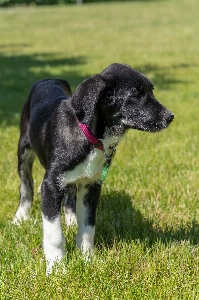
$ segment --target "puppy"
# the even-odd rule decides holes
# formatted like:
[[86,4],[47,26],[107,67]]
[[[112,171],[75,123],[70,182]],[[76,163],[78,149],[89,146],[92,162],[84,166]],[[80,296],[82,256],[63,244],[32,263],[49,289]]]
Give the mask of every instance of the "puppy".
[[94,239],[96,219],[96,210],[100,195],[102,183],[109,169],[116,147],[123,136],[128,129],[134,129],[151,132],[156,132],[165,128],[172,122],[174,115],[155,99],[153,92],[153,84],[144,75],[128,66],[123,64],[114,63],[106,68],[101,74],[95,75],[83,81],[72,95],[69,84],[65,80],[51,79],[37,81],[33,86],[22,112],[20,127],[20,135],[18,147],[18,171],[20,179],[20,199],[18,208],[14,220],[15,224],[27,219],[33,202],[33,189],[32,166],[36,154],[45,169],[45,175],[41,187],[43,231],[43,247],[46,260],[46,273],[51,274],[54,262],[58,262],[64,257],[65,238],[62,231],[60,213],[62,203],[65,213],[66,223],[69,225],[77,220],[78,229],[76,239],[76,244],[86,256],[90,254],[94,246]]

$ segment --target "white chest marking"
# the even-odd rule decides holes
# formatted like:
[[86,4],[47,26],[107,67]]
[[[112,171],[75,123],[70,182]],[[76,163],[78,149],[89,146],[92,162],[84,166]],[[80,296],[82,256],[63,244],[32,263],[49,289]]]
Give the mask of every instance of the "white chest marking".
[[71,171],[69,171],[59,177],[59,181],[61,185],[61,187],[65,187],[67,184],[77,182],[82,179],[88,179],[89,181],[92,179],[96,180],[100,179],[103,169],[105,160],[103,151],[102,151],[98,149],[94,149],[94,151],[80,164]]
[[[104,152],[96,148],[95,148],[93,152],[80,164],[71,171],[66,172],[66,173],[59,176],[58,181],[58,182],[63,189],[67,184],[73,183],[77,183],[81,180],[84,179],[84,180],[89,182],[94,180],[98,181],[101,177],[104,166],[105,160]],[[107,132],[107,136],[103,141],[103,143],[106,155],[110,156],[112,154],[113,150],[112,151],[113,145],[117,145],[121,139],[121,136],[115,136],[109,137],[108,133]]]

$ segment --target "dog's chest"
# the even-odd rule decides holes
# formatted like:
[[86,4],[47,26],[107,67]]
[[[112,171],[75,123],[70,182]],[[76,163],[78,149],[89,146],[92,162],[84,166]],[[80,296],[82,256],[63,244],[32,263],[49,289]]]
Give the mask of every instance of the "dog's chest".
[[64,187],[68,184],[73,183],[77,183],[83,180],[89,182],[95,180],[99,180],[101,177],[105,161],[104,155],[103,151],[102,151],[98,149],[94,149],[94,151],[80,164],[70,171],[68,171],[61,175],[59,179],[61,186]]

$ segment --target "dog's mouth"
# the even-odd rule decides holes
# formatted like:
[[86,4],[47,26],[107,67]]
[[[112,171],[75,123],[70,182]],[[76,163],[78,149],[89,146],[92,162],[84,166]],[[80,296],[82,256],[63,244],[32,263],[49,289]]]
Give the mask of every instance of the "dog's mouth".
[[148,132],[157,132],[166,129],[170,124],[173,120],[174,119],[174,115],[172,114],[168,116],[168,117],[155,122],[148,122],[144,123],[134,122],[132,120],[128,120],[124,119],[123,118],[122,123],[126,128],[131,129],[129,128],[133,129]]

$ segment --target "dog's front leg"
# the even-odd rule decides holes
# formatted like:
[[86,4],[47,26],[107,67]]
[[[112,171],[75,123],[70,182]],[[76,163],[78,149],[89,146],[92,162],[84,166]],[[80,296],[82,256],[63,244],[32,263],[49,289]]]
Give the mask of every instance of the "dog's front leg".
[[64,256],[65,242],[65,238],[62,231],[60,211],[61,209],[61,203],[63,196],[57,189],[53,183],[51,179],[47,178],[42,182],[42,209],[43,231],[43,247],[46,260],[46,274],[49,275],[52,271],[53,266],[55,262],[59,262]]
[[78,229],[77,233],[76,242],[77,246],[79,247],[86,258],[89,258],[90,253],[91,254],[94,247],[94,239],[96,219],[96,212],[101,190],[101,184],[96,182],[85,185],[81,185],[78,187],[77,198],[77,205],[76,209]]

